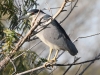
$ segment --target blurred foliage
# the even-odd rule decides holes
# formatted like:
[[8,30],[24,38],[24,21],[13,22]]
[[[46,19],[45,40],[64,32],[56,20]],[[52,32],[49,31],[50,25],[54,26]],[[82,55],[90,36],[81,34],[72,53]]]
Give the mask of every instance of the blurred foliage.
[[0,11],[1,17],[3,14],[3,16],[7,14],[9,14],[8,18],[10,19],[15,13],[17,9],[15,7],[13,4],[13,0],[2,0],[0,7],[1,13]]
[[[15,73],[19,73],[33,68],[37,67],[46,61],[45,59],[39,57],[35,52],[31,51],[26,51],[28,52],[22,51],[20,51],[16,53],[14,57],[17,57],[16,59],[12,60],[14,64],[14,66],[13,67],[12,62],[8,63],[4,70],[0,72],[0,75],[10,75],[14,73],[15,72]],[[31,74],[32,75],[37,75],[38,71]],[[16,56],[20,55],[21,53],[25,52],[24,54],[19,57]],[[15,71],[14,67],[15,65],[16,70],[17,71]],[[25,74],[28,75],[30,74]]]
[[4,27],[0,21],[0,40],[2,40],[4,36],[4,31],[3,33]]
[[[35,2],[38,0],[0,0],[0,60],[1,60],[8,54],[10,54],[11,50],[13,50],[15,48],[15,44],[19,41],[20,37],[22,37],[29,28],[30,28],[29,21],[25,20],[26,21],[18,21],[19,17],[22,16],[27,13],[27,11],[33,8],[36,8],[38,4]],[[14,57],[16,57],[22,53],[25,52],[24,54],[17,58],[13,60],[12,61],[12,62],[8,63],[6,67],[0,72],[0,75],[10,75],[14,73],[15,72],[14,65],[16,69],[16,73],[17,73],[33,68],[37,67],[41,65],[43,65],[41,64],[47,61],[47,60],[43,58],[40,58],[35,52],[31,51],[24,52],[26,51],[24,50],[20,50],[22,51],[18,51],[15,55]],[[32,75],[37,75],[38,71],[31,74]],[[8,22],[6,26],[4,22],[7,22],[5,21],[9,21],[9,24]],[[25,74],[28,75],[30,74]],[[11,63],[13,62],[13,64]],[[8,27],[10,28],[7,28]]]
[[[36,1],[32,0],[0,0],[0,25],[2,25],[2,20],[7,20],[7,19],[11,21],[10,24],[9,28],[12,30],[18,25],[20,24],[21,25],[20,21],[19,23],[18,21],[18,17],[23,15],[27,13],[28,10],[34,7],[36,8],[37,4]],[[6,19],[2,18],[6,16]],[[25,24],[24,23],[24,25],[25,25]]]
[[12,31],[8,29],[6,29],[3,31],[5,34],[5,39],[4,37],[5,42],[2,47],[3,51],[4,52],[9,53],[14,47],[14,42],[18,40],[18,37],[15,31]]

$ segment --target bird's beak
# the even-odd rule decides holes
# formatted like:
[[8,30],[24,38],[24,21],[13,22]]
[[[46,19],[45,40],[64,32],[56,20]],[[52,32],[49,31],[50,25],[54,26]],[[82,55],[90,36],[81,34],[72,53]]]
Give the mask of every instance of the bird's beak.
[[25,19],[28,19],[30,15],[31,14],[27,14],[18,18],[20,19],[18,21]]

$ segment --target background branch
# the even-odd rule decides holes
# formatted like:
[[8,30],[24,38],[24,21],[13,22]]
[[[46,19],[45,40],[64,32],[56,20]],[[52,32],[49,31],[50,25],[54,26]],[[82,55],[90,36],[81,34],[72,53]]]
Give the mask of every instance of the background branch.
[[90,62],[90,64],[78,75],[82,75],[90,66],[94,63],[96,59],[98,59],[99,56],[100,58],[100,54],[97,56],[96,56],[94,60]]
[[[100,57],[96,57],[96,58],[89,60],[77,63],[69,64],[54,64],[54,66],[64,66],[77,65],[82,64],[94,61],[99,60],[100,60]],[[98,54],[98,56],[99,56],[99,55]]]
[[77,0],[74,5],[72,9],[71,7],[71,10],[65,18],[61,21],[60,20],[60,24],[64,22],[68,17],[76,6],[76,5],[78,2],[78,0]]
[[[99,60],[100,58],[100,53],[99,55],[94,58],[94,59],[81,62],[77,63],[76,63],[80,58],[75,59],[75,61],[71,64],[52,64],[52,65],[48,63],[47,66],[47,67],[58,66],[69,66],[63,74],[64,75],[68,72],[68,71],[73,65],[77,65],[86,63],[91,62],[80,74],[81,75],[82,75],[91,64],[95,62],[93,61]],[[28,70],[17,74],[15,75],[21,75],[26,74],[32,72],[34,72],[38,70],[44,69],[46,67],[43,65],[41,66],[39,66],[39,67]],[[77,72],[78,72],[80,68],[79,68]],[[80,65],[80,67],[81,67],[81,66]],[[76,74],[77,74],[77,73],[76,72]]]
[[100,33],[95,33],[97,34],[94,34],[82,37],[78,37],[72,42],[75,42],[79,40],[79,39],[86,38],[94,36],[99,35]]
[[[69,65],[69,66],[63,74],[64,75],[66,74],[73,65]],[[74,62],[73,63],[73,64],[79,60],[79,58],[76,58]]]
[[34,69],[29,70],[16,74],[17,75],[21,75],[29,73],[35,71],[45,68],[44,65],[36,68],[32,68]]

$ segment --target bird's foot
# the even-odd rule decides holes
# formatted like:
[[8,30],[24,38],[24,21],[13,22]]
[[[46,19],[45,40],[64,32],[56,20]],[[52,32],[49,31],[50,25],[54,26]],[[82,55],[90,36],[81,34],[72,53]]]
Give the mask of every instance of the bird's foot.
[[[56,59],[54,57],[52,60],[48,60],[48,61],[44,63],[44,67],[47,67],[45,68],[49,67],[52,67],[53,69],[53,64],[57,63],[56,62]],[[49,68],[47,68],[49,69],[51,68]]]
[[45,62],[44,65],[45,68],[50,69],[51,69],[50,66],[53,65],[48,62]]
[[48,60],[48,62],[53,64],[56,63],[56,58],[52,58],[54,59]]

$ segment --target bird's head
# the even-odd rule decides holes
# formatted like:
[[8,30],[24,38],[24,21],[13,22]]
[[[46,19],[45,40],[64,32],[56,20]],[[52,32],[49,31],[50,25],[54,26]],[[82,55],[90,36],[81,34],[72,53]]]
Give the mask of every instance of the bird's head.
[[35,9],[31,9],[33,10],[28,11],[26,15],[20,17],[20,20],[24,19],[28,19],[34,17],[38,12],[43,13],[45,13],[41,10]]

